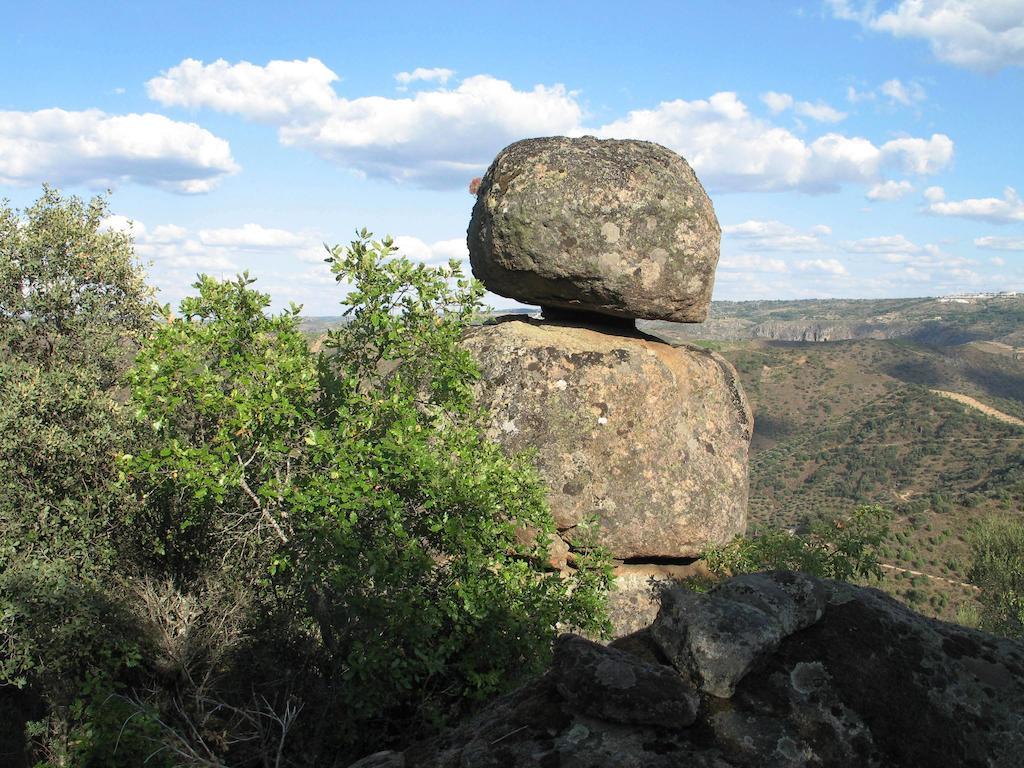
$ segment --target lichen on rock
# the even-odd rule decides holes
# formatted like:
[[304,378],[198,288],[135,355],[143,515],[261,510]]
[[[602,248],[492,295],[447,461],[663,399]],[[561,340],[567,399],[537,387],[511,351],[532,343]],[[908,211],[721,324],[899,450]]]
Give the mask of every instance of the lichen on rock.
[[473,273],[493,292],[530,304],[594,312],[617,317],[699,322],[707,318],[722,235],[711,201],[686,160],[660,145],[645,141],[550,137],[521,140],[500,151],[480,185],[469,229],[468,243]]

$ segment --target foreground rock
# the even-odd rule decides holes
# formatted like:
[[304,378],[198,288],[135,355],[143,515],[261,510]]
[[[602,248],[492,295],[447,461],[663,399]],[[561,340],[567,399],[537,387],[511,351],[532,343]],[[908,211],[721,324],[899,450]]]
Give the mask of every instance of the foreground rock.
[[470,330],[464,342],[482,370],[479,401],[492,413],[491,436],[513,450],[534,448],[558,528],[568,542],[578,535],[577,526],[595,514],[601,521],[601,540],[618,559],[695,556],[710,542],[722,543],[745,530],[747,491],[747,454],[753,420],[732,367],[718,355],[694,348],[677,348],[635,332],[628,335],[573,324],[509,318]]
[[819,766],[838,768],[1016,767],[1024,754],[1024,645],[919,616],[878,591],[789,573],[739,576],[706,595],[677,595],[666,602],[655,626],[605,648],[570,636],[560,640],[551,672],[537,682],[492,703],[478,715],[437,738],[401,753],[376,754],[366,765],[496,768],[536,766],[624,766],[733,768]]
[[706,318],[719,254],[720,228],[710,200],[685,159],[652,142],[556,137],[524,140],[510,145],[496,157],[480,186],[469,229],[468,243],[473,272],[491,291],[530,304],[594,312],[618,317],[700,322]]

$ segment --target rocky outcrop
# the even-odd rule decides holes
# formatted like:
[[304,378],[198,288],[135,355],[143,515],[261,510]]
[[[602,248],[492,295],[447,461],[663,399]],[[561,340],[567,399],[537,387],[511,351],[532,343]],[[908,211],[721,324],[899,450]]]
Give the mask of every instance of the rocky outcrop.
[[473,329],[464,342],[481,367],[480,398],[491,414],[490,436],[513,450],[536,449],[538,468],[549,489],[549,500],[558,528],[571,543],[577,526],[593,514],[600,518],[600,540],[619,559],[695,556],[710,542],[723,543],[745,529],[747,490],[747,453],[753,420],[731,365],[713,352],[687,347],[678,348],[639,333],[519,318],[508,318]]
[[778,768],[821,766],[832,768],[1018,767],[1024,750],[1024,645],[918,615],[878,591],[786,572],[736,577],[706,594],[676,592],[665,603],[654,626],[604,647],[569,635],[559,640],[550,673],[524,688],[492,703],[474,717],[434,739],[399,753],[379,753],[356,766],[513,768],[531,766]]
[[685,159],[665,148],[651,142],[553,137],[523,140],[508,146],[495,158],[480,186],[469,229],[468,244],[473,272],[491,291],[529,304],[586,311],[619,317],[701,322],[707,315],[719,253],[720,229],[710,200]]

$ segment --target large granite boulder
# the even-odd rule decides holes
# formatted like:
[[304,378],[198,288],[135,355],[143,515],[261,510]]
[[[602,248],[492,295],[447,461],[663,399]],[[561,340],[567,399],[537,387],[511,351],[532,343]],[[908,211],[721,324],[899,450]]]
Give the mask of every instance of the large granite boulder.
[[[660,617],[661,631],[641,631],[606,648],[570,637],[559,642],[553,669],[541,679],[488,705],[483,711],[438,737],[402,752],[375,756],[363,766],[522,768],[529,766],[692,768],[932,768],[1016,768],[1024,754],[1024,644],[920,616],[879,591],[785,572],[737,577],[706,594],[665,601]],[[728,665],[729,686],[718,689],[717,682]]]
[[644,141],[554,137],[518,141],[500,152],[480,184],[469,229],[468,244],[473,272],[492,292],[530,304],[594,312],[618,317],[700,322],[706,318],[719,254],[720,228],[709,198],[685,159],[659,145]]
[[537,467],[549,487],[549,500],[559,531],[571,543],[577,526],[594,514],[601,520],[601,540],[618,559],[695,556],[710,542],[721,543],[744,531],[747,499],[747,454],[752,425],[751,413],[730,364],[714,353],[690,347],[678,348],[637,332],[621,333],[569,323],[507,318],[469,330],[464,342],[482,369],[478,400],[491,412],[490,436],[513,450],[536,449]]

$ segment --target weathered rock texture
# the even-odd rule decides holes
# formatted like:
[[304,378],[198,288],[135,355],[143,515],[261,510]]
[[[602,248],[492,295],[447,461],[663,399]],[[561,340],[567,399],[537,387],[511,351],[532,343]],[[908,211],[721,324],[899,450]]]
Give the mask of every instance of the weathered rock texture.
[[702,560],[696,559],[689,564],[639,563],[619,563],[614,567],[615,589],[607,594],[607,609],[615,637],[621,637],[647,627],[654,621],[659,611],[664,593],[676,584],[691,579],[708,578],[710,574]]
[[[586,767],[827,768],[1009,768],[1019,766],[1024,752],[1024,645],[923,617],[874,590],[782,572],[739,577],[704,595],[689,595],[665,602],[656,627],[625,638],[606,648],[571,637],[560,639],[552,670],[542,679],[489,705],[480,714],[433,740],[400,753],[373,756],[374,766],[509,768],[532,766]],[[730,684],[718,687],[724,670]]]
[[493,292],[531,304],[596,312],[617,317],[699,322],[706,318],[719,254],[720,228],[710,200],[686,160],[665,148],[651,142],[555,137],[524,140],[510,145],[497,156],[481,182],[469,229],[468,243],[473,273]]
[[492,412],[491,436],[513,450],[535,448],[539,471],[548,485],[550,503],[559,531],[571,543],[575,527],[594,514],[601,520],[600,538],[617,559],[696,556],[708,542],[723,542],[744,531],[747,499],[747,453],[753,419],[730,364],[716,354],[694,348],[677,348],[638,333],[618,334],[596,327],[513,318],[507,318],[471,330],[464,341],[481,367],[480,400]]

